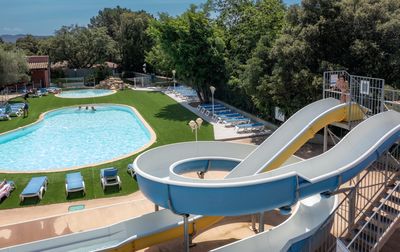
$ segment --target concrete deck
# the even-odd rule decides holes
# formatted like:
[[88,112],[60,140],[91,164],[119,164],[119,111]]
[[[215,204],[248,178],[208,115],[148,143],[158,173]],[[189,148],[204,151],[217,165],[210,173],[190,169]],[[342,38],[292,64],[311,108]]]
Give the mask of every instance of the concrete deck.
[[214,140],[228,140],[244,138],[266,135],[271,134],[272,130],[266,130],[259,132],[255,132],[237,133],[234,127],[226,127],[222,124],[218,123],[213,120],[211,116],[207,116],[201,113],[197,110],[197,106],[194,107],[188,102],[175,95],[174,93],[166,91],[162,91],[167,95],[181,105],[204,120],[213,125],[214,131]]

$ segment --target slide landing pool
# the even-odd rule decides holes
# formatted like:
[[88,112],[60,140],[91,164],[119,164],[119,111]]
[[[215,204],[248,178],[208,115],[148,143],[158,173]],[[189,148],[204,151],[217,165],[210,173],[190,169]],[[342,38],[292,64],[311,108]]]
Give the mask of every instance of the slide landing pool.
[[0,171],[18,172],[39,171],[47,171],[92,165],[109,161],[123,157],[132,153],[151,143],[151,136],[150,130],[145,125],[132,108],[126,106],[110,105],[95,105],[96,111],[86,110],[84,105],[79,111],[78,107],[71,107],[59,109],[46,113],[42,120],[29,126],[0,136]]

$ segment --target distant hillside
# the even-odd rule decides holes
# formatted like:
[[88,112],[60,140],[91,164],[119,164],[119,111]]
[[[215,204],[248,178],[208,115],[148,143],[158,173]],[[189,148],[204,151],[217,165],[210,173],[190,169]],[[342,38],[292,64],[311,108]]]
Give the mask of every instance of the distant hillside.
[[[9,35],[5,34],[7,35],[0,35],[0,36],[4,42],[8,42],[15,43],[17,39],[22,38],[26,36],[26,34]],[[36,38],[40,39],[50,37],[48,36],[33,36]]]

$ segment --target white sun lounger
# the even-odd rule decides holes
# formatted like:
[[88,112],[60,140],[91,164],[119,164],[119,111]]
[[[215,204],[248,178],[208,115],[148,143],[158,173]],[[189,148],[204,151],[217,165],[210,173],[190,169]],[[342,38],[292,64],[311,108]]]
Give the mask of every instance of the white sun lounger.
[[248,123],[250,124],[245,124],[237,125],[235,126],[235,130],[238,134],[240,132],[251,131],[259,131],[264,130],[265,126],[264,124],[260,123]]

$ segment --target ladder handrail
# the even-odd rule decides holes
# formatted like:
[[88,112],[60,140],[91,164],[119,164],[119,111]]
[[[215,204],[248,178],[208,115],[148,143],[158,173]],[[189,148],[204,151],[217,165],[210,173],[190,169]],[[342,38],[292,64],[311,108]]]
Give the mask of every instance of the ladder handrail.
[[[396,183],[396,185],[392,190],[384,199],[378,207],[374,212],[369,218],[369,219],[362,227],[349,243],[347,246],[348,249],[353,243],[354,243],[371,221],[378,213],[386,203],[388,200],[394,193],[399,187],[400,189],[400,183]],[[397,217],[399,217],[400,215],[400,213],[399,213]],[[382,233],[382,235],[387,231],[386,229],[386,231]]]

